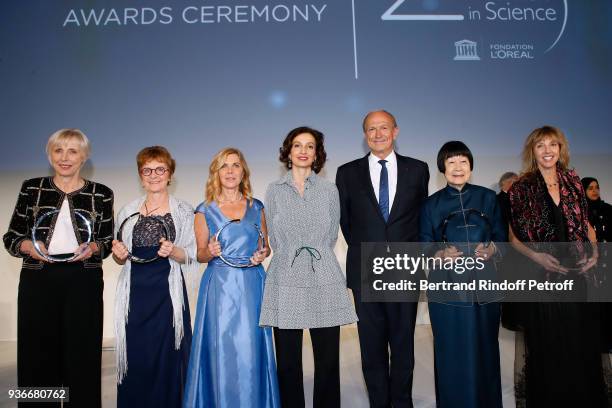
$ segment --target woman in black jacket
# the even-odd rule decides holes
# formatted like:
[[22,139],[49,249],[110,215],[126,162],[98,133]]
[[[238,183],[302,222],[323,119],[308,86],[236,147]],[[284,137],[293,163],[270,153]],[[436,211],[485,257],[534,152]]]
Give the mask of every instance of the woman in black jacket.
[[[101,407],[101,359],[103,304],[102,296],[103,290],[102,259],[110,254],[113,229],[113,192],[105,186],[82,178],[79,172],[89,156],[89,140],[79,129],[62,129],[51,135],[47,144],[47,154],[54,172],[54,176],[34,178],[24,181],[4,241],[5,247],[11,255],[23,258],[18,297],[18,387],[68,387],[70,406]],[[49,262],[60,258],[71,259],[66,262]],[[34,243],[31,231],[36,226]]]

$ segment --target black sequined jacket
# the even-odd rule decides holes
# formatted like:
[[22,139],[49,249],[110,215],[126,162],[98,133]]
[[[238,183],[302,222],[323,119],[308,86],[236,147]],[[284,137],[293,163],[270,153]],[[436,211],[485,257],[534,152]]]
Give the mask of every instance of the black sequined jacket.
[[[83,215],[90,221],[92,229],[91,242],[96,242],[101,251],[84,261],[84,268],[94,268],[102,266],[102,260],[111,253],[114,226],[113,213],[113,194],[112,190],[101,184],[86,180],[83,187],[70,193],[63,192],[54,183],[52,177],[43,177],[26,180],[22,185],[8,230],[3,237],[5,247],[12,256],[24,258],[23,267],[27,269],[42,269],[43,263],[20,252],[19,248],[22,241],[32,239],[32,229],[36,222],[48,212],[60,209],[65,198],[67,198],[72,219],[75,235],[79,244],[87,240],[88,232],[80,218],[74,215],[75,211]],[[48,247],[57,221],[58,212],[42,221],[36,231],[36,237]]]

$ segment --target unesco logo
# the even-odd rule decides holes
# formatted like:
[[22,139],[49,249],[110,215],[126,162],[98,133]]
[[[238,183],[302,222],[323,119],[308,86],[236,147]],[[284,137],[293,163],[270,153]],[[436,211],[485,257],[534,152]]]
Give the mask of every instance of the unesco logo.
[[[453,30],[457,32],[458,40],[443,48],[447,53],[454,44],[453,61],[477,61],[481,60],[504,61],[531,60],[542,56],[555,48],[564,35],[568,17],[568,7],[567,0],[523,0],[447,2],[442,7],[439,0],[424,1],[406,0],[396,0],[381,16],[382,21],[428,21],[434,24],[449,24],[443,22],[454,22]],[[472,40],[464,39],[466,35],[472,36]]]
[[469,61],[480,60],[477,53],[477,43],[466,39],[455,42],[456,56],[455,54],[454,60]]

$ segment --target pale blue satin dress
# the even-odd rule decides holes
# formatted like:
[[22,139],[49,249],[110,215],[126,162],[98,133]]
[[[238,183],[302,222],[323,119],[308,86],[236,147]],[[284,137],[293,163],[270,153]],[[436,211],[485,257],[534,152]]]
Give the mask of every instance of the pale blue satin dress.
[[[203,407],[226,407],[237,408],[280,407],[277,378],[271,329],[258,326],[265,276],[263,267],[236,268],[227,265],[218,257],[209,262],[202,279],[199,292],[193,340],[185,390],[184,408]],[[223,230],[219,238],[223,255],[228,260],[246,262],[257,249],[259,235],[253,225],[261,226],[261,215],[264,205],[258,200],[254,200],[239,223],[233,223]],[[222,214],[215,202],[208,205],[200,204],[195,211],[205,215],[211,237],[230,220]]]

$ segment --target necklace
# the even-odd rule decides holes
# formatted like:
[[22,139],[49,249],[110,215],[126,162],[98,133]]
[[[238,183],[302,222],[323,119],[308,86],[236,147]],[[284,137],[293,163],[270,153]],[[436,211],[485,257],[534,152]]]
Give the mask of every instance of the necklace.
[[550,183],[546,182],[548,183],[546,183],[549,188],[550,188],[554,187],[558,185],[558,182]]
[[146,201],[144,205],[145,207],[145,216],[148,216],[157,210],[161,208],[161,206],[159,206],[149,211],[146,203]]

